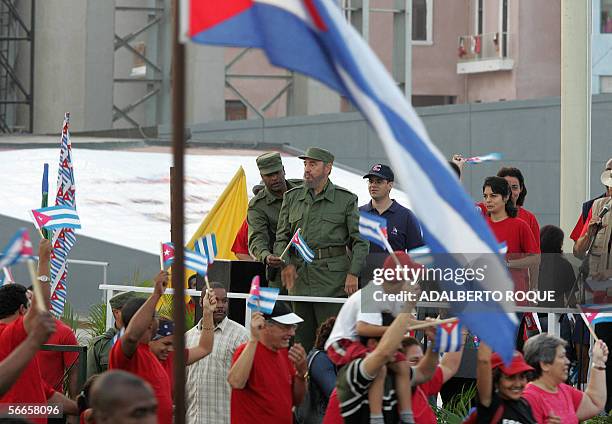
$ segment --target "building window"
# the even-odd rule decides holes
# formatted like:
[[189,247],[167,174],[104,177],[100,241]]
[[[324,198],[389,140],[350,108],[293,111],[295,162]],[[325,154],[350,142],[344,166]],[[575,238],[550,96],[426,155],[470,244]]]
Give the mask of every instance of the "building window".
[[601,29],[601,33],[612,33],[612,0],[601,0]]
[[432,7],[432,0],[412,0],[412,41],[431,43],[432,39],[433,12]]
[[239,100],[225,100],[225,121],[242,120],[247,120],[247,109],[243,102]]
[[425,95],[413,95],[411,99],[413,107],[421,107],[436,106],[449,105],[456,104],[456,96],[447,96]]

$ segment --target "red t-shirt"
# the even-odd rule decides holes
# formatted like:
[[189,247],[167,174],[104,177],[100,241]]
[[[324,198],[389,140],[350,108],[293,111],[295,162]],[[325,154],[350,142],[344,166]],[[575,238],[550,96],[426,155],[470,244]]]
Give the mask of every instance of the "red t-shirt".
[[248,245],[248,224],[246,219],[245,219],[236,236],[233,244],[231,250],[234,253],[249,254]]
[[533,384],[528,384],[524,391],[523,396],[530,404],[534,417],[539,424],[546,424],[548,416],[552,413],[560,417],[561,423],[566,424],[575,424],[579,423],[576,413],[584,395],[582,392],[566,384],[559,384],[557,393],[550,393]]
[[[38,359],[35,356],[25,368],[10,390],[0,397],[0,412],[4,411],[8,404],[46,404],[48,399],[56,392],[42,380]],[[28,337],[23,322],[23,317],[19,317],[18,319],[8,324],[4,324],[0,323],[0,361],[4,360],[14,350]],[[47,418],[33,418],[29,420],[36,423],[47,423]]]
[[[534,240],[537,246],[537,253],[540,253],[540,228],[537,219],[533,213],[526,209],[522,207],[518,207],[518,211],[517,218],[525,221],[530,229],[534,238]],[[488,216],[488,212],[484,203],[480,202],[478,206],[485,217]]]
[[[292,392],[293,380],[296,371],[288,356],[288,349],[282,349],[275,351],[268,349],[263,343],[258,343],[256,349],[252,367],[247,383],[243,389],[232,389],[231,398],[231,423],[236,424],[252,423],[257,424],[293,424],[292,414],[293,400]],[[232,359],[232,366],[237,360],[248,344],[245,343],[237,348]]]
[[152,387],[158,402],[157,416],[159,424],[171,424],[173,413],[170,381],[166,372],[158,359],[150,350],[148,344],[143,343],[139,343],[134,355],[130,358],[127,357],[121,347],[122,341],[120,338],[112,348],[109,355],[109,369],[121,369],[132,373],[140,377],[149,383]]
[[[162,361],[159,361],[166,372],[168,376],[171,388],[173,391],[174,385],[174,363],[173,365],[174,359],[175,351],[170,351],[166,360]],[[185,360],[187,360],[189,354],[189,350],[185,349],[184,353],[185,357]]]
[[[78,360],[78,352],[41,351],[36,354],[40,365],[41,375],[45,382],[59,392],[63,392],[63,380],[64,372],[74,364],[75,368]],[[56,327],[56,332],[51,335],[45,344],[77,346],[78,342],[74,333],[71,328],[64,324],[61,320],[55,319]]]
[[330,396],[327,407],[326,412],[323,419],[322,424],[344,424],[344,421],[342,417],[338,399],[337,394],[336,388],[334,388]]
[[414,419],[416,424],[437,424],[436,416],[429,403],[428,397],[439,394],[443,384],[443,374],[442,370],[439,366],[435,372],[433,378],[427,382],[419,385],[415,389],[413,386],[412,399],[412,408]]
[[[518,259],[522,257],[526,254],[538,254],[539,250],[536,245],[533,235],[528,225],[522,219],[509,217],[499,222],[494,222],[487,215],[487,221],[498,242],[505,242],[507,246],[507,259]],[[527,269],[510,268],[509,270],[515,284],[515,291],[527,291],[529,278]]]

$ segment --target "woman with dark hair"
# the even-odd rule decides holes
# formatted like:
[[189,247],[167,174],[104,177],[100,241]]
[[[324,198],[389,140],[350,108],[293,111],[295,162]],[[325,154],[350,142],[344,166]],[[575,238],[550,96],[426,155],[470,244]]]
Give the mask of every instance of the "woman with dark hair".
[[337,369],[331,360],[330,360],[324,347],[335,324],[336,317],[330,317],[321,324],[317,331],[313,349],[308,353],[307,360],[309,377],[308,389],[303,402],[296,410],[296,421],[301,424],[321,424],[326,411],[330,396],[336,384]]
[[523,207],[527,191],[522,173],[518,168],[510,167],[503,167],[498,171],[497,176],[505,179],[509,184],[511,192],[511,199],[518,212],[517,217],[526,222],[531,230],[539,250],[540,248],[540,228],[537,219],[533,213]]
[[522,395],[527,383],[527,374],[534,369],[527,364],[520,352],[515,352],[512,360],[509,364],[505,364],[501,357],[496,353],[493,354],[489,346],[482,342],[478,348],[477,365],[477,383],[478,399],[476,417],[470,417],[467,422],[485,423],[489,424],[506,423],[536,424],[531,407]]
[[527,224],[522,220],[517,218],[517,211],[511,199],[510,187],[504,178],[493,176],[485,179],[483,186],[483,192],[484,204],[487,211],[487,221],[498,242],[505,243],[507,247],[506,262],[515,284],[515,291],[529,291],[529,269],[536,273],[539,265],[539,250],[532,233]]
[[558,227],[551,225],[546,225],[541,229],[540,234],[541,258],[539,278],[539,290],[544,291],[554,291],[555,295],[555,301],[541,306],[558,307],[564,307],[569,296],[575,279],[575,275],[572,265],[563,257],[562,248],[564,237],[563,231]]

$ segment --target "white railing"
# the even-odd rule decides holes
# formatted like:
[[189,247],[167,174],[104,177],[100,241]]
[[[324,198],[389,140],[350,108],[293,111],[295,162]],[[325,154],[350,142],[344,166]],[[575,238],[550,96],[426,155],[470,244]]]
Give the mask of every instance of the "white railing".
[[[579,309],[564,308],[530,307],[517,306],[512,309],[517,312],[547,313],[548,333],[560,336],[560,328],[559,319],[564,314],[573,314],[580,313]],[[112,312],[108,302],[115,294],[115,292],[128,292],[153,293],[153,287],[143,287],[124,285],[111,285],[103,284],[98,287],[105,292],[105,300],[107,307],[106,324],[108,329],[113,326]],[[297,296],[279,295],[278,300],[297,302],[328,303],[337,303],[342,304],[346,302],[348,298]],[[418,302],[416,308],[448,308],[449,305],[445,303],[423,302]],[[249,295],[246,293],[227,292],[227,297],[231,299],[247,299]],[[185,294],[191,296],[199,297],[202,291],[190,289],[185,289]],[[248,327],[250,320],[250,314],[245,300],[245,327]],[[173,294],[173,289],[169,288],[164,292],[167,294]]]

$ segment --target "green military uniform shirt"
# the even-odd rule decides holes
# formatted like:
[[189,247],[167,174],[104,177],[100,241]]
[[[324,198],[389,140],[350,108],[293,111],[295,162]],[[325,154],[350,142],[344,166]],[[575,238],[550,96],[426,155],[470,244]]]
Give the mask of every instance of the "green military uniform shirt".
[[[259,261],[264,263],[267,256],[273,253],[274,246],[279,215],[283,199],[282,197],[278,197],[269,191],[266,186],[257,195],[253,197],[249,203],[247,216],[248,228],[248,244],[249,250],[255,257]],[[267,268],[267,277],[269,285],[276,287],[281,287],[280,268]],[[287,179],[287,188],[289,190],[301,186],[304,180],[299,179]]]
[[[313,191],[305,186],[293,189],[285,193],[279,217],[274,253],[279,256],[288,244],[298,228],[305,242],[316,253],[313,263],[305,263],[294,248],[290,248],[283,258],[287,263],[295,264],[298,275],[294,286],[289,294],[331,297],[346,296],[344,288],[347,273],[359,276],[369,250],[369,242],[361,238],[359,231],[359,214],[357,204],[358,197],[351,192],[328,181],[321,193],[315,196]],[[347,247],[351,252],[350,256]]]
[[116,328],[112,328],[107,330],[104,334],[93,339],[87,353],[87,379],[93,375],[102,373],[108,370],[109,356],[110,351],[114,344],[113,341],[118,332]]

